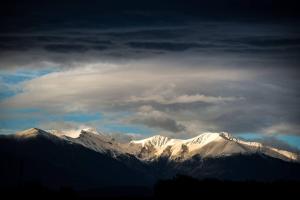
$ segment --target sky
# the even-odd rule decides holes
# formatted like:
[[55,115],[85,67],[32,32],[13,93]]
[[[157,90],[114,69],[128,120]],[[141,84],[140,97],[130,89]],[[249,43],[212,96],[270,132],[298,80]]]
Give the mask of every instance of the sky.
[[0,41],[0,134],[11,134],[17,131],[33,127],[66,130],[88,127],[94,127],[103,132],[143,137],[158,134],[179,138],[193,137],[205,131],[218,132],[224,131],[248,139],[259,139],[263,141],[300,148],[300,85],[299,81],[300,47],[300,32],[298,6],[297,1],[258,0],[166,1],[95,1],[36,1],[32,0],[24,1],[1,1]]

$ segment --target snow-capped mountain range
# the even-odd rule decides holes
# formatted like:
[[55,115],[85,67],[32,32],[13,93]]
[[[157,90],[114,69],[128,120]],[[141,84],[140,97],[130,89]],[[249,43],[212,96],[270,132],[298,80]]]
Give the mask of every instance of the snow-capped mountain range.
[[217,133],[206,132],[189,139],[174,139],[159,135],[157,135],[141,140],[134,140],[128,143],[120,143],[116,141],[109,135],[99,132],[94,129],[83,129],[79,132],[76,133],[68,131],[56,131],[58,130],[44,131],[36,128],[32,128],[16,134],[16,137],[21,138],[29,138],[37,136],[38,134],[46,136],[53,139],[57,138],[65,140],[69,142],[79,144],[85,147],[100,153],[109,153],[112,157],[117,157],[121,155],[132,155],[143,161],[147,161],[147,162],[162,158],[178,162],[187,160],[197,156],[204,158],[213,158],[229,156],[239,154],[255,154],[257,153],[287,161],[300,161],[300,156],[296,153],[275,148],[270,146],[266,146],[258,142],[253,142],[245,141],[235,137],[230,134],[225,132]]
[[167,157],[173,160],[186,160],[198,155],[204,158],[209,157],[213,157],[228,156],[236,154],[246,154],[261,153],[273,157],[285,160],[299,161],[299,155],[295,153],[287,151],[274,148],[269,146],[265,146],[260,143],[256,142],[252,142],[244,141],[240,139],[236,138],[229,134],[224,132],[220,133],[215,133],[207,132],[199,135],[190,139],[183,140],[177,139],[170,139],[170,138],[158,135],[143,140],[131,141],[131,145],[137,145],[141,147],[143,152],[147,152],[145,159],[151,159],[161,157]]
[[155,184],[157,180],[173,178],[177,173],[200,179],[243,180],[268,181],[277,180],[300,180],[300,159],[297,153],[279,149],[256,142],[249,142],[234,137],[227,133],[204,133],[189,139],[175,139],[158,135],[144,139],[121,143],[116,140],[113,136],[99,132],[94,129],[87,129],[72,131],[43,130],[36,128],[32,128],[13,135],[0,135],[0,155],[1,159],[0,176],[0,186],[18,186],[21,180],[22,184],[38,181],[49,187],[58,188],[67,185],[73,188],[89,188],[125,185],[150,185]]

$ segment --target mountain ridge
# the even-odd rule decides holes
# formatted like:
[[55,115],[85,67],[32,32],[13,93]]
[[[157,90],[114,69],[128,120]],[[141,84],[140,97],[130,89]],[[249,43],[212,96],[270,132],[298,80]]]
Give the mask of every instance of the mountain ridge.
[[[131,144],[140,145],[140,147],[144,152],[148,150],[148,154],[153,154],[146,159],[154,159],[162,155],[166,156],[166,151],[169,151],[168,157],[172,160],[185,160],[190,158],[196,155],[200,155],[203,157],[212,157],[229,156],[235,154],[243,153],[248,154],[257,153],[261,153],[277,158],[288,161],[294,161],[299,162],[299,155],[296,153],[264,145],[258,142],[250,142],[239,139],[226,132],[216,133],[205,132],[195,137],[188,139],[183,140],[177,139],[172,139],[162,136],[155,136],[141,140],[131,141]],[[184,150],[185,154],[184,158],[182,158],[182,153]],[[161,139],[161,141],[157,141],[157,139]],[[157,146],[157,143],[162,144]]]
[[[36,181],[50,187],[62,187],[69,186],[73,188],[93,188],[102,186],[133,185],[152,185],[158,180],[171,178],[179,174],[191,176],[199,179],[208,178],[231,180],[246,180],[251,179],[259,181],[288,180],[300,180],[300,163],[292,160],[282,159],[265,151],[251,151],[250,153],[238,152],[229,155],[217,154],[220,150],[230,151],[232,146],[239,145],[234,141],[230,140],[220,133],[202,135],[186,140],[173,139],[157,136],[136,144],[132,143],[122,144],[115,141],[109,136],[95,132],[82,131],[78,137],[74,138],[62,135],[58,136],[40,129],[29,129],[14,135],[0,135],[0,155],[1,159],[0,172],[0,185],[9,185],[28,184]],[[196,145],[203,145],[199,150]],[[242,146],[241,149],[249,150]],[[145,146],[140,145],[144,142]],[[207,141],[211,141],[204,145]]]
[[190,159],[194,156],[201,156],[202,158],[211,157],[215,157],[230,156],[236,154],[249,154],[260,153],[287,161],[300,162],[300,156],[296,153],[264,145],[258,142],[247,141],[237,138],[226,132],[222,132],[218,133],[214,132],[205,132],[189,139],[176,139],[160,135],[156,135],[140,140],[133,140],[128,143],[120,143],[115,141],[113,137],[97,131],[96,129],[82,129],[76,137],[69,137],[69,132],[57,131],[53,130],[48,132],[37,128],[32,128],[27,130],[22,131],[15,134],[15,137],[20,138],[28,138],[35,137],[38,135],[42,135],[56,140],[56,138],[60,138],[66,141],[82,145],[85,147],[100,153],[108,153],[115,157],[123,155],[132,155],[143,161],[149,161],[163,157],[169,159],[169,160],[182,161]]

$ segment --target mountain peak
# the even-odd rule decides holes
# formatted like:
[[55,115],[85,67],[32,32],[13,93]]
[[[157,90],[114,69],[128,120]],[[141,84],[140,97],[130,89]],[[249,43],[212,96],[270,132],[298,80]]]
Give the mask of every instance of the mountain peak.
[[211,142],[216,141],[218,141],[225,138],[223,136],[222,138],[222,133],[204,132],[206,133],[203,133],[193,138],[185,140],[185,143],[190,144],[199,144],[204,145]]
[[168,137],[160,135],[155,135],[149,138],[150,140],[150,138],[155,139],[168,139]]
[[99,132],[98,132],[96,128],[85,128],[80,131],[80,135],[79,136],[82,134],[87,133],[89,133],[97,135],[103,135],[103,133]]
[[16,136],[19,137],[25,138],[36,137],[38,135],[44,135],[49,134],[49,133],[45,131],[38,128],[32,128],[16,133]]
[[103,133],[97,132],[98,131],[94,128],[86,128],[82,129],[78,129],[62,130],[48,130],[46,131],[54,135],[59,137],[63,137],[78,138],[82,135],[87,135],[91,134],[100,135]]
[[152,145],[158,147],[164,146],[169,141],[171,140],[168,137],[160,135],[156,135],[142,140],[134,140],[130,142],[136,144],[142,144],[140,145],[145,146]]
[[232,135],[227,132],[222,132],[219,134],[222,138],[223,137],[227,139],[233,139],[234,138],[233,135]]

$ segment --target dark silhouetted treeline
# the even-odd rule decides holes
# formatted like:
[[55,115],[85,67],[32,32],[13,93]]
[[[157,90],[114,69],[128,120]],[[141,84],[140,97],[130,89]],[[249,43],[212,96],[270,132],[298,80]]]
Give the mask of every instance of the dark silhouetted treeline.
[[22,199],[27,198],[32,200],[37,199],[70,199],[74,200],[81,199],[193,199],[209,199],[220,198],[241,199],[245,199],[249,198],[254,199],[266,198],[287,197],[285,198],[296,196],[299,194],[300,182],[294,181],[275,181],[271,182],[239,181],[225,181],[209,179],[205,180],[200,180],[182,175],[178,175],[172,179],[166,180],[161,180],[156,183],[153,188],[147,187],[106,187],[90,190],[84,190],[80,191],[65,187],[55,190],[49,189],[39,184],[29,184],[14,188],[1,188],[0,192],[2,197],[17,198]]
[[300,182],[296,181],[279,181],[281,180],[270,182],[242,181],[224,181],[213,179],[200,180],[192,178],[187,176],[181,175],[177,175],[176,177],[170,180],[162,180],[157,183],[154,188],[155,193],[154,194],[155,198],[161,199],[170,198],[183,198],[195,197],[197,199],[218,198],[216,197],[235,199],[249,199],[247,198],[255,199],[277,197],[285,197],[298,196],[300,187]]

